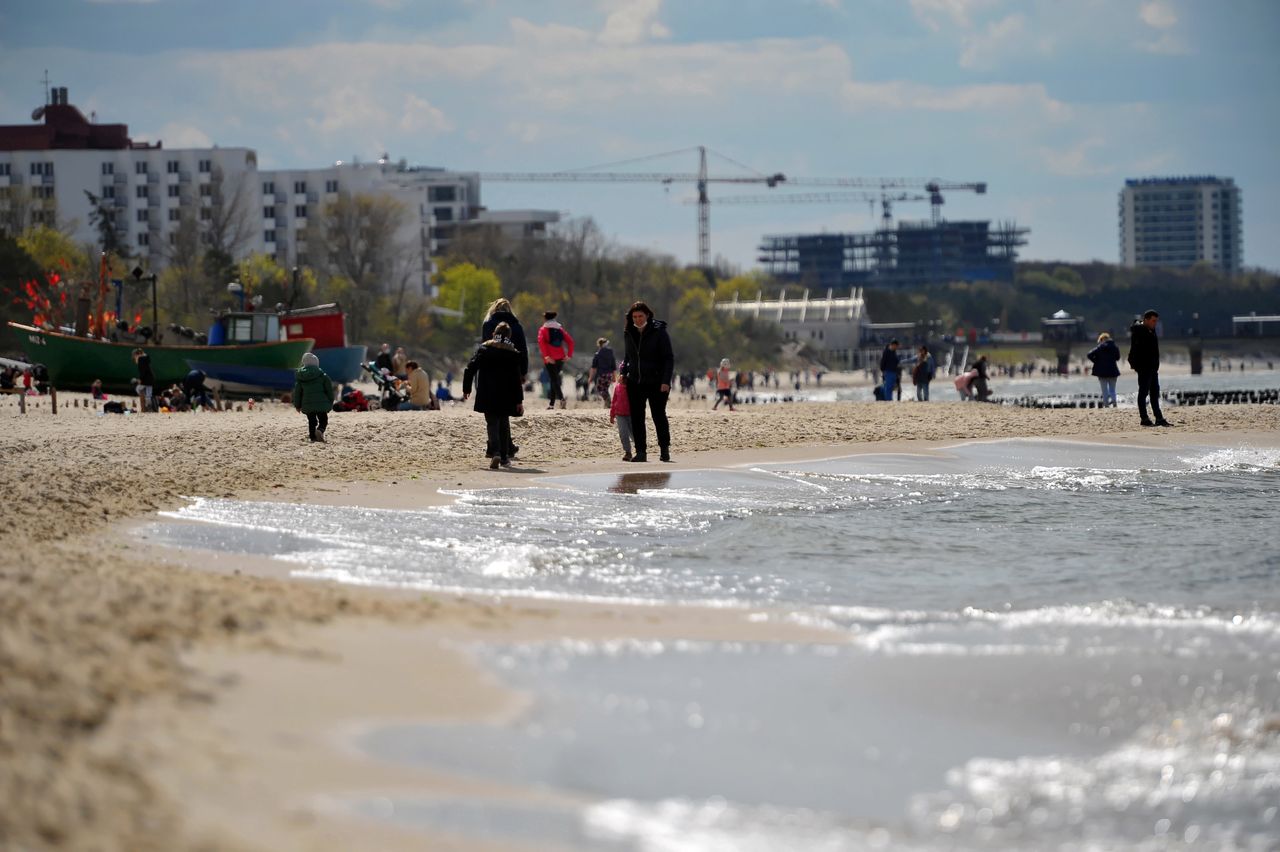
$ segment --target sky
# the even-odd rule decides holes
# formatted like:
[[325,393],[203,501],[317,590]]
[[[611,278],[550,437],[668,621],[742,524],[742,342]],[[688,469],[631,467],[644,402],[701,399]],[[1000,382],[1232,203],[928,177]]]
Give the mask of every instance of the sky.
[[[780,172],[790,177],[904,178],[988,183],[987,195],[959,190],[945,194],[945,218],[1013,221],[1030,229],[1024,259],[1118,262],[1117,202],[1126,177],[1206,174],[1233,178],[1242,189],[1245,264],[1280,271],[1280,2],[1273,0],[412,0],[10,0],[0,6],[0,124],[22,124],[43,101],[43,72],[84,112],[169,148],[219,146],[255,148],[262,168],[318,168],[340,160],[379,158],[459,170],[547,172],[656,157],[615,169],[686,174],[697,170],[696,145],[710,148],[713,178]],[[491,209],[536,207],[594,219],[611,239],[694,262],[697,252],[694,187],[687,183],[484,183],[481,201]],[[878,223],[879,210],[866,200],[829,204],[716,204],[716,198],[787,190],[712,184],[711,253],[743,269],[753,268],[761,235],[864,230]],[[928,219],[928,203],[900,202],[893,212],[904,219]]]

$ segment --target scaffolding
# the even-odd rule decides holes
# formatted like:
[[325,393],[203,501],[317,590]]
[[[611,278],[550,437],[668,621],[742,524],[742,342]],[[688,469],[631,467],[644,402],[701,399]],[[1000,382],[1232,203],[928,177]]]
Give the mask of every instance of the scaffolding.
[[767,236],[761,240],[759,261],[770,275],[782,281],[819,289],[848,292],[858,287],[903,290],[917,289],[932,284],[966,281],[1013,281],[1017,249],[1025,244],[1029,230],[1010,222],[994,225],[987,221],[945,221],[937,222],[899,222],[895,228],[882,228],[872,232]]

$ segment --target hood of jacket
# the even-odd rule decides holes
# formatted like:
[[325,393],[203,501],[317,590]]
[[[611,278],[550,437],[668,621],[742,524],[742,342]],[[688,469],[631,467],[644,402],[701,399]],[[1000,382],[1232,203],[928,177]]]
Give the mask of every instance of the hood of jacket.
[[314,381],[318,381],[323,379],[325,375],[320,367],[315,365],[308,365],[298,369],[297,374],[297,380],[304,383]]
[[481,346],[487,348],[511,351],[516,351],[514,344],[508,338],[493,338],[483,342]]
[[559,321],[554,319],[544,321],[543,327],[552,328],[559,328],[563,329],[563,327]]
[[[662,329],[667,327],[667,323],[665,320],[653,319],[651,318],[646,325],[644,330],[653,329]],[[626,326],[626,332],[636,332],[645,333],[635,325],[632,320],[628,315]]]

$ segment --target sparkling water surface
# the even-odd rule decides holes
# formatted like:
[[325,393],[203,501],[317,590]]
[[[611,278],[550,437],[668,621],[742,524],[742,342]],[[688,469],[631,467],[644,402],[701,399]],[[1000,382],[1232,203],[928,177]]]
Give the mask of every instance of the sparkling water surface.
[[554,797],[554,804],[502,799],[351,799],[345,805],[381,818],[539,848],[698,849],[1280,849],[1280,451],[1242,447],[1165,450],[1066,442],[1011,440],[968,444],[926,455],[873,455],[712,471],[665,471],[657,465],[624,474],[542,478],[529,487],[458,491],[452,506],[400,511],[200,499],[151,527],[147,535],[184,546],[273,556],[296,565],[295,574],[364,584],[571,598],[751,606],[779,619],[832,628],[831,643],[556,642],[469,648],[481,662],[534,700],[513,725],[414,725],[377,728],[359,742],[371,755],[499,781]]

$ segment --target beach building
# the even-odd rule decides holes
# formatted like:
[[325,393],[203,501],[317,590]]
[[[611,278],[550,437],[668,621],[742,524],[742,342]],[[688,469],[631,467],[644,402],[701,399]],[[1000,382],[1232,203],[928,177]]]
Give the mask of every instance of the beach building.
[[1185,268],[1203,262],[1226,274],[1237,274],[1243,266],[1243,235],[1241,211],[1241,192],[1232,179],[1210,176],[1128,179],[1120,193],[1118,207],[1120,263],[1128,267],[1147,266]]
[[732,301],[716,302],[714,309],[735,318],[747,318],[777,324],[785,340],[802,342],[817,352],[822,360],[831,365],[859,366],[860,348],[870,327],[862,291],[858,288],[848,295],[838,296],[829,288],[824,297],[812,298],[808,289],[797,298],[789,298],[785,287],[777,300],[766,300],[759,296],[754,300],[740,300],[735,292]]
[[766,272],[780,280],[820,290],[828,289],[847,294],[860,287],[902,290],[917,289],[931,284],[970,281],[1012,281],[1018,248],[1026,244],[1027,229],[1008,222],[994,225],[989,221],[900,221],[894,227],[882,227],[870,232],[765,236],[759,246],[759,260]]
[[410,167],[405,161],[341,162],[321,168],[260,170],[255,150],[239,147],[164,149],[162,142],[134,141],[125,124],[99,124],[70,104],[66,88],[52,88],[46,105],[32,112],[34,124],[0,126],[0,233],[15,234],[36,223],[64,229],[79,243],[99,243],[94,217],[99,211],[112,217],[121,242],[120,253],[156,271],[169,264],[182,228],[194,225],[204,245],[221,248],[237,260],[257,252],[272,255],[285,268],[316,261],[307,243],[327,204],[346,194],[368,194],[396,199],[406,211],[394,240],[404,249],[397,275],[407,275],[428,295],[437,257],[445,252],[462,227],[491,227],[503,240],[541,239],[560,215],[546,210],[488,211],[481,205],[480,175],[434,167]]

